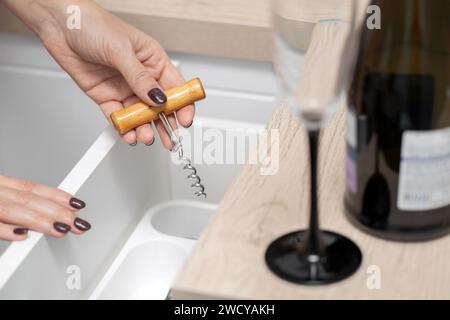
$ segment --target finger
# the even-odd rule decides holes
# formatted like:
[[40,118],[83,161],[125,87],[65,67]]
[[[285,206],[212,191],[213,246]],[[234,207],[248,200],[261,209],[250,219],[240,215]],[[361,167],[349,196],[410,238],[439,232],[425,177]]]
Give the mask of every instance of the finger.
[[13,202],[9,202],[4,200],[0,200],[0,221],[7,224],[18,225],[55,237],[62,237],[70,231],[70,226],[59,221],[55,221],[44,214],[20,205]]
[[[160,137],[160,139],[163,145],[166,149],[170,150],[173,148],[173,144],[170,138],[169,134],[165,128],[161,120],[156,120],[154,123]],[[167,116],[167,118],[173,130],[176,131],[177,129],[177,125],[175,117],[172,113],[171,115]]]
[[[153,144],[154,140],[154,132],[152,127],[150,123],[148,123],[135,128],[136,136],[137,136],[137,140],[142,143],[149,146]],[[123,101],[124,108],[125,107],[126,107],[140,101],[140,99],[136,96],[131,96]]]
[[140,126],[135,129],[136,131],[138,141],[148,146],[151,146],[154,142],[155,138],[154,137],[154,133],[153,129],[150,124],[145,124]]
[[99,104],[111,100],[111,97],[114,97],[116,101],[121,101],[134,94],[132,90],[122,75],[116,70],[116,75],[102,82],[86,92],[87,95],[94,99],[95,102]]
[[[175,66],[169,61],[165,66],[158,81],[162,89],[165,90],[178,86],[184,83],[185,81],[181,74]],[[188,127],[192,125],[193,120],[195,113],[195,108],[193,104],[182,108],[176,112],[177,118],[180,125],[184,127]]]
[[189,105],[187,106],[182,108],[177,111],[176,113],[178,121],[183,127],[187,128],[191,126],[193,122],[193,120],[195,113],[195,109],[194,105]]
[[[109,122],[112,124],[111,115],[114,112],[119,110],[123,108],[123,104],[117,101],[112,100],[100,104],[100,107],[103,113]],[[126,143],[132,145],[136,143],[137,139],[136,134],[134,130],[132,130],[122,135],[121,134],[121,139]]]
[[0,222],[0,240],[13,241],[20,241],[26,239],[28,236],[28,230],[29,229],[13,225],[7,224],[5,224]]
[[29,192],[8,188],[0,188],[0,199],[3,201],[14,202],[14,203],[25,207],[34,211],[42,213],[55,222],[63,223],[70,226],[70,230],[74,233],[81,234],[90,229],[91,225],[86,221],[76,217],[73,211],[57,203]]
[[5,176],[0,175],[0,186],[14,189],[32,193],[38,196],[46,198],[59,204],[73,211],[76,211],[82,209],[86,206],[85,202],[60,189],[46,186],[32,182],[27,180],[23,180]]
[[133,91],[138,96],[140,100],[151,106],[158,106],[164,104],[167,100],[166,96],[159,86],[155,78],[156,75],[150,69],[145,67],[135,56],[134,53],[130,53],[123,58],[118,60],[118,65],[116,66],[122,74]]

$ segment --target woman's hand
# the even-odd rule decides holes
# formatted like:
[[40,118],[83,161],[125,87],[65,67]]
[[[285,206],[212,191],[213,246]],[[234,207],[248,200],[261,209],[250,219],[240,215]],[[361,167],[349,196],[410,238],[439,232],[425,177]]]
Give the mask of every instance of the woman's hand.
[[8,240],[12,241],[25,239],[29,230],[33,230],[41,232],[54,237],[62,237],[69,232],[77,234],[81,234],[90,229],[91,225],[86,221],[80,218],[76,217],[76,212],[86,206],[84,202],[59,189],[49,187],[33,183],[29,181],[21,180],[0,175],[0,240]]
[[[156,107],[167,99],[162,91],[183,83],[184,79],[168,58],[167,54],[157,41],[106,11],[92,1],[78,0],[24,0],[20,1],[5,0],[6,4],[39,36],[50,53],[65,71],[72,77],[82,90],[100,106],[109,121],[111,113],[139,100]],[[149,146],[154,142],[154,133],[151,124],[145,124],[124,135],[123,140],[132,145],[137,140]],[[66,12],[68,5],[79,5],[81,16],[80,29],[69,29],[66,25],[66,21],[69,16]],[[182,126],[187,127],[192,124],[195,106],[191,105],[177,111],[177,119]],[[154,121],[165,148],[172,148],[169,137],[160,121]],[[171,116],[169,120],[174,128],[176,127],[175,117]]]

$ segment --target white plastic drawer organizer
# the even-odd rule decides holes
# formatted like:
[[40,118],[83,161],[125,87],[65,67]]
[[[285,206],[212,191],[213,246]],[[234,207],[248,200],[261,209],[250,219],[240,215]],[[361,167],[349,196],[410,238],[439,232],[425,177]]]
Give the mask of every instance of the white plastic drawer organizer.
[[[165,299],[176,275],[191,251],[215,207],[232,181],[240,171],[241,163],[204,162],[193,159],[208,192],[208,200],[194,200],[184,171],[171,161],[171,154],[157,143],[150,147],[141,145],[131,147],[119,141],[116,132],[108,126],[97,108],[52,61],[41,45],[32,39],[0,34],[0,170],[2,174],[33,180],[47,185],[58,186],[84,200],[88,206],[78,214],[92,224],[92,229],[82,236],[67,235],[64,239],[53,239],[31,231],[27,240],[10,244],[0,240],[0,299]],[[196,120],[188,132],[212,130],[225,138],[227,130],[238,128],[257,134],[275,109],[274,80],[269,65],[175,55],[186,78],[202,77],[208,98],[198,104]],[[205,148],[206,144],[198,145],[194,138],[190,150]],[[240,118],[235,120],[236,108],[242,109]],[[240,76],[237,84],[235,74],[238,69]]]

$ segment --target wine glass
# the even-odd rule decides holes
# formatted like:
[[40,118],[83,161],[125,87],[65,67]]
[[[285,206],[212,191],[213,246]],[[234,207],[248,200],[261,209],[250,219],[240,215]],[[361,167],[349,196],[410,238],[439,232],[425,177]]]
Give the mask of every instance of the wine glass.
[[320,230],[317,200],[317,161],[319,132],[328,118],[332,116],[342,103],[356,57],[358,35],[362,20],[358,18],[365,15],[361,10],[361,0],[332,1],[326,0],[273,0],[274,64],[284,92],[285,102],[293,114],[298,117],[301,123],[308,131],[311,179],[310,194],[310,215],[309,226],[307,230],[296,231],[282,236],[271,243],[266,252],[265,258],[268,266],[279,277],[292,282],[309,285],[327,284],[342,280],[351,275],[359,268],[363,257],[357,245],[349,239],[337,233]]

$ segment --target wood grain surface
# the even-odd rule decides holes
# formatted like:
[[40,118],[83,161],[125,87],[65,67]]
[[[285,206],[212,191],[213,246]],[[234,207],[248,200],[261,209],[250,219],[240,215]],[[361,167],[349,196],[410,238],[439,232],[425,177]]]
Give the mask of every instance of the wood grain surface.
[[[329,286],[309,287],[292,284],[278,278],[269,271],[264,262],[265,250],[271,241],[283,234],[306,226],[309,207],[309,170],[306,134],[285,107],[279,107],[269,125],[269,129],[280,129],[280,165],[278,174],[271,176],[260,176],[260,165],[247,165],[226,194],[210,221],[192,255],[188,260],[172,289],[174,299],[185,298],[311,299],[393,299],[450,298],[450,237],[422,243],[403,243],[386,241],[368,235],[353,227],[344,216],[343,198],[345,187],[345,109],[341,110],[328,124],[321,137],[319,163],[319,202],[321,226],[326,229],[336,231],[354,240],[360,247],[363,253],[363,262],[358,272],[346,280]],[[381,275],[381,289],[369,289],[373,273],[378,267]]]
[[[267,61],[271,59],[270,11],[270,0],[229,0],[225,1],[213,0],[96,0],[100,5],[158,40],[167,51],[207,55],[228,58],[250,59],[260,61]],[[28,34],[32,34],[19,20],[0,4],[0,32],[10,32]]]
[[[170,51],[230,58],[250,59],[260,61],[270,61],[272,56],[271,42],[271,0],[165,0],[96,0],[100,5],[158,40],[166,50]],[[299,0],[299,4],[308,8],[295,13],[295,19],[305,20],[304,32],[296,35],[309,39],[310,28],[309,23],[316,22],[321,19],[339,16],[347,10],[349,0],[338,1],[332,0],[319,1],[309,0]],[[29,30],[5,8],[0,5],[0,32],[9,32],[30,34]],[[288,13],[293,13],[289,8]]]

